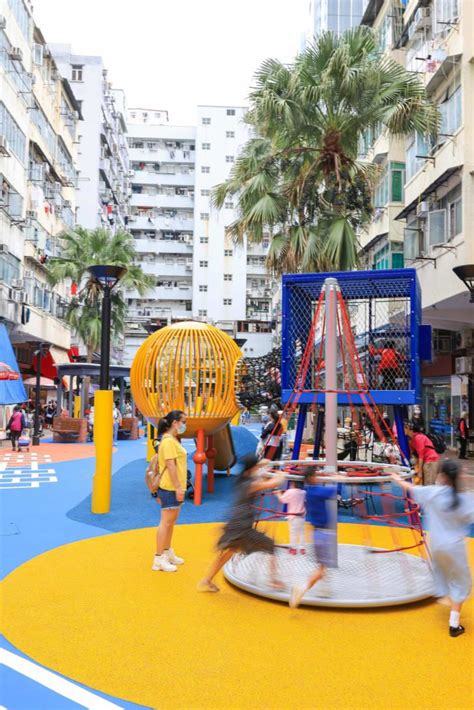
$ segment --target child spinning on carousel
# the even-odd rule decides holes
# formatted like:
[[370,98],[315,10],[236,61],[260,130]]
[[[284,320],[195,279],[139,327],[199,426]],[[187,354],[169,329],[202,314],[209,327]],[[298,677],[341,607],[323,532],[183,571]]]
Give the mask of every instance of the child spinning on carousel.
[[327,568],[337,568],[337,541],[335,528],[336,520],[332,518],[338,513],[331,514],[330,502],[336,500],[337,490],[337,485],[321,485],[318,480],[318,472],[313,468],[306,476],[306,519],[314,527],[314,540],[315,554],[318,565],[303,586],[297,585],[293,587],[289,602],[290,607],[294,608],[299,606],[305,594],[326,575]]
[[203,592],[217,592],[221,589],[212,581],[217,573],[236,552],[248,554],[258,551],[268,553],[270,561],[271,586],[275,589],[280,589],[284,586],[278,581],[276,573],[276,560],[274,552],[275,545],[272,539],[254,528],[256,514],[255,505],[255,499],[260,494],[277,488],[283,484],[284,477],[273,477],[266,480],[261,477],[262,467],[269,464],[265,459],[259,462],[255,454],[250,454],[243,458],[244,469],[237,480],[235,496],[229,519],[217,544],[219,552],[210,567],[207,574],[199,583],[197,589]]
[[464,539],[469,533],[469,525],[474,522],[474,504],[471,495],[459,492],[460,465],[452,459],[445,459],[438,472],[435,484],[422,487],[415,486],[399,477],[398,473],[391,476],[403,490],[409,491],[426,512],[428,518],[435,587],[435,595],[440,598],[449,597],[451,606],[449,621],[449,633],[451,637],[456,637],[464,633],[465,629],[460,623],[460,614],[463,602],[470,596],[472,582]]

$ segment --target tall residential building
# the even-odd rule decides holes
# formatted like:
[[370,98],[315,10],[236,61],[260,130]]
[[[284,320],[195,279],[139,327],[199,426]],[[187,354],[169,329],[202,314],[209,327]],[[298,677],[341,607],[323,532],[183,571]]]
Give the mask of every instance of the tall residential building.
[[211,206],[211,188],[227,179],[241,149],[251,135],[250,126],[243,120],[247,108],[223,106],[199,106],[196,140],[195,244],[193,258],[193,317],[211,321],[234,337],[246,340],[242,349],[247,356],[265,355],[272,348],[272,287],[271,280],[265,269],[265,258],[269,243],[266,239],[261,245],[235,244],[226,236],[226,227],[236,219],[235,203],[229,199],[220,212]]
[[46,341],[52,345],[53,358],[58,361],[66,359],[71,334],[63,319],[68,294],[65,286],[52,287],[47,283],[45,263],[61,251],[61,232],[74,224],[75,214],[76,158],[76,133],[80,110],[68,81],[59,74],[58,67],[40,30],[34,23],[29,5],[20,0],[1,0],[0,5],[0,177],[1,185],[0,208],[0,318],[7,326],[20,363],[26,372],[31,366],[36,341]]
[[195,163],[195,127],[169,125],[167,111],[135,108],[128,112],[130,163],[132,174],[132,194],[130,206],[129,228],[134,237],[143,270],[155,277],[155,288],[141,298],[137,292],[126,292],[128,308],[123,360],[128,364],[132,360],[137,348],[149,333],[166,324],[192,318],[192,293]]
[[310,0],[309,13],[309,23],[307,37],[308,42],[311,42],[314,36],[326,31],[331,31],[338,34],[347,30],[360,24],[361,19],[363,15],[367,0]]
[[[386,268],[403,264],[417,268],[422,294],[423,321],[433,326],[434,360],[423,368],[424,415],[431,428],[449,433],[451,421],[456,421],[461,411],[469,408],[470,420],[474,421],[474,357],[473,338],[474,313],[467,289],[453,272],[453,267],[474,264],[474,236],[471,227],[474,221],[474,127],[469,119],[474,113],[474,77],[472,66],[474,51],[474,3],[454,0],[410,0],[406,3],[389,0],[370,0],[363,21],[378,32],[382,46],[424,81],[429,97],[438,105],[441,116],[441,128],[436,139],[415,133],[402,141],[389,140],[380,132],[368,137],[366,151],[369,158],[385,166],[376,193],[376,210],[374,222],[363,245],[367,266]],[[398,27],[398,18],[403,10],[403,23]]]
[[125,96],[123,91],[113,89],[101,57],[73,54],[70,45],[53,45],[52,50],[61,72],[69,81],[81,108],[83,120],[78,138],[77,224],[88,228],[107,227],[113,230],[128,225],[128,203],[130,195],[130,172],[128,152]]

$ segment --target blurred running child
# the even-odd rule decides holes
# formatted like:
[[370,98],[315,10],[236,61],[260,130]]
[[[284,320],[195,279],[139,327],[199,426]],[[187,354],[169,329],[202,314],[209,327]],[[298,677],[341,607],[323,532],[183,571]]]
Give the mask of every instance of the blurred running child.
[[415,486],[403,480],[396,473],[391,476],[402,489],[411,493],[416,501],[422,506],[427,514],[435,584],[435,596],[440,597],[450,597],[451,609],[449,620],[449,633],[451,637],[456,637],[464,633],[465,629],[460,623],[460,614],[463,602],[469,597],[472,583],[464,539],[469,533],[469,525],[474,522],[474,501],[470,495],[459,492],[460,465],[452,459],[445,459],[442,464],[436,480],[436,484],[423,487]]
[[290,607],[298,607],[306,593],[319,581],[325,576],[327,568],[337,568],[337,542],[335,526],[336,521],[332,519],[330,507],[332,501],[336,499],[337,491],[337,485],[322,485],[318,483],[318,475],[316,471],[311,471],[306,477],[306,519],[314,528],[314,542],[316,558],[318,565],[304,586],[295,585],[292,590],[289,602]]
[[296,555],[299,550],[301,554],[305,554],[304,542],[305,506],[306,493],[300,482],[290,480],[288,489],[284,491],[280,491],[276,493],[278,500],[282,503],[287,505],[287,517],[289,529],[290,543],[289,554]]
[[261,493],[280,487],[284,481],[284,477],[274,477],[265,480],[261,475],[263,466],[268,465],[268,461],[263,460],[259,462],[256,455],[249,454],[243,458],[244,469],[238,478],[235,485],[235,496],[229,519],[217,544],[219,552],[217,556],[211,564],[207,574],[199,583],[197,589],[203,592],[217,592],[221,590],[213,581],[215,576],[236,551],[248,554],[259,551],[267,553],[270,557],[271,588],[280,589],[283,585],[277,580],[276,571],[275,545],[272,539],[254,528],[256,512],[254,505],[256,497]]

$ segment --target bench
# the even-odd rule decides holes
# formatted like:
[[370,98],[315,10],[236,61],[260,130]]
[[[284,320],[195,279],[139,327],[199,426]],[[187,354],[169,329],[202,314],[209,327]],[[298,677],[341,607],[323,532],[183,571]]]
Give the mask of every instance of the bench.
[[122,417],[122,423],[118,430],[118,439],[123,440],[129,439],[134,440],[138,439],[138,417]]
[[87,419],[78,419],[60,416],[54,418],[52,427],[53,435],[53,442],[68,442],[85,443],[87,440]]

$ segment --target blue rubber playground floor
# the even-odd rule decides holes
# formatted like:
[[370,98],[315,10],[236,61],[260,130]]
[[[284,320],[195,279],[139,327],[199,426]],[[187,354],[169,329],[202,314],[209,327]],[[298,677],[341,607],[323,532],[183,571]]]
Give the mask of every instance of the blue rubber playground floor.
[[[51,549],[73,542],[125,530],[155,526],[159,519],[159,507],[146,490],[144,481],[146,442],[143,438],[136,441],[119,441],[113,457],[113,476],[111,513],[107,515],[93,515],[90,511],[90,498],[95,461],[94,457],[35,465],[9,464],[7,445],[0,449],[0,468],[0,568],[2,578],[27,561]],[[4,636],[0,634],[0,707],[10,710],[67,710],[80,707],[103,708],[139,708],[135,704],[112,698],[63,677],[44,668],[12,646]],[[179,523],[224,521],[231,493],[232,478],[225,475],[216,475],[215,493],[211,496],[204,493],[203,505],[197,507],[189,500],[183,508]],[[240,429],[234,439],[237,455],[256,449],[256,437],[249,431]],[[193,442],[187,442],[190,468],[193,472],[192,454],[194,450]],[[255,425],[250,427],[257,435],[262,427]],[[238,463],[231,472],[236,475],[240,469]]]

